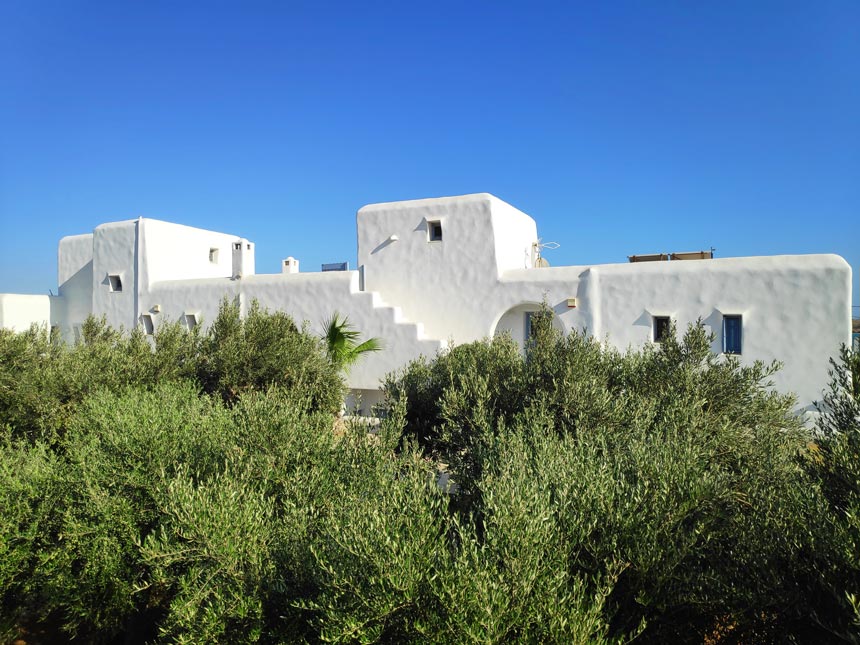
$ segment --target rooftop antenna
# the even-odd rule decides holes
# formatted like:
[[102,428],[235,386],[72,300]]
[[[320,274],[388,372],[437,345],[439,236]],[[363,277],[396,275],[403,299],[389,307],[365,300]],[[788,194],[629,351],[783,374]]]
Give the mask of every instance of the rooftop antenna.
[[549,262],[541,256],[544,249],[550,250],[554,250],[560,247],[560,244],[556,242],[544,242],[539,238],[533,245],[535,256],[534,266],[537,268],[544,268],[550,266]]

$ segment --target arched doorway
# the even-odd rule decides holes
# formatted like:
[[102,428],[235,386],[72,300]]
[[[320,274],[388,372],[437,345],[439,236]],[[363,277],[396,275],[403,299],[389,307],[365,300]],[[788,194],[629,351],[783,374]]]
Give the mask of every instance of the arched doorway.
[[[493,331],[493,336],[507,333],[523,348],[525,340],[531,335],[531,318],[533,314],[541,309],[541,303],[527,302],[511,307],[500,316]],[[552,312],[553,320],[553,327],[564,333],[564,326],[558,315]]]

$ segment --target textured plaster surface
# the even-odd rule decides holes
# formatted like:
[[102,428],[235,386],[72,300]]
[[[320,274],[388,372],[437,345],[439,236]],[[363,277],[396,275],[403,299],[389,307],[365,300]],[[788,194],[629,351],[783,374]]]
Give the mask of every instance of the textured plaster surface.
[[422,355],[434,355],[443,345],[442,341],[425,338],[420,324],[405,322],[398,308],[387,306],[377,294],[359,291],[359,271],[258,275],[234,280],[220,279],[185,281],[168,281],[153,285],[144,308],[151,313],[157,304],[161,313],[153,314],[157,324],[163,320],[181,320],[185,314],[194,313],[203,324],[213,321],[223,298],[238,299],[244,312],[255,299],[264,308],[283,311],[291,315],[298,324],[308,321],[312,332],[322,334],[324,324],[336,311],[349,317],[350,322],[365,337],[378,337],[384,342],[382,351],[366,355],[349,373],[349,383],[353,388],[375,389],[384,375],[401,367],[408,361]]
[[662,262],[599,266],[602,323],[596,332],[617,347],[637,346],[650,340],[653,316],[670,315],[680,331],[700,319],[716,336],[712,349],[718,353],[722,351],[722,323],[724,315],[741,315],[743,319],[742,362],[781,360],[785,367],[772,379],[779,390],[796,392],[802,408],[821,397],[821,390],[827,382],[828,357],[835,355],[850,332],[850,268],[841,257],[833,255],[809,255],[719,259],[703,261]]
[[51,318],[51,297],[47,295],[0,294],[0,327],[7,328],[18,332],[25,331],[33,324],[48,326]]
[[59,328],[66,340],[70,342],[75,340],[74,324],[80,325],[93,311],[93,291],[94,287],[93,270],[93,243],[94,235],[92,233],[65,237],[60,240],[58,252],[58,282],[59,306],[63,309],[52,316],[52,320]]
[[[144,218],[140,220],[141,253],[147,260],[142,265],[141,283],[147,285],[167,280],[184,280],[232,276],[232,262],[233,242],[241,242],[236,236],[150,219]],[[216,262],[210,261],[210,252],[215,249]],[[254,273],[251,268],[245,272]]]
[[[406,319],[423,322],[427,335],[440,339],[453,338],[459,343],[489,335],[488,310],[494,307],[493,295],[500,273],[506,269],[524,267],[533,244],[537,239],[535,222],[522,213],[485,193],[455,198],[430,199],[369,206],[358,211],[358,261],[364,272],[366,290],[379,292],[385,301],[401,307]],[[427,226],[430,221],[441,222],[443,241],[430,241]],[[500,256],[495,234],[496,230],[504,230],[498,237],[506,246]]]
[[[93,236],[93,285],[92,308],[94,315],[105,316],[107,323],[113,327],[129,329],[138,323],[138,287],[137,274],[139,256],[137,240],[138,232],[138,220],[129,220],[120,222],[103,224],[95,228]],[[110,275],[120,276],[122,291],[111,291]]]

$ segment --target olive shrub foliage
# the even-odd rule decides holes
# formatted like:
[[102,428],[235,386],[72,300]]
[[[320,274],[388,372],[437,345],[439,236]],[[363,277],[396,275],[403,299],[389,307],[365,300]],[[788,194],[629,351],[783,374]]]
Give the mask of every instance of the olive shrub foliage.
[[91,317],[82,325],[81,340],[72,346],[65,345],[43,328],[34,327],[21,334],[0,328],[0,420],[9,426],[12,436],[32,441],[42,440],[51,444],[61,438],[80,403],[94,392],[131,387],[150,389],[160,383],[193,382],[203,393],[217,396],[230,405],[244,392],[264,389],[274,382],[313,408],[337,411],[341,405],[343,384],[338,369],[324,354],[320,340],[297,326],[286,313],[265,311],[255,301],[242,318],[237,304],[225,300],[207,332],[201,333],[198,326],[189,332],[177,322],[160,323],[151,343],[139,327],[127,332],[108,327],[104,321]]
[[[88,642],[136,642],[531,643],[690,642],[854,639],[856,635],[859,487],[857,418],[841,412],[854,391],[840,381],[825,398],[822,428],[810,434],[791,415],[792,400],[766,386],[776,365],[741,366],[735,358],[713,356],[701,326],[642,351],[618,352],[580,334],[561,336],[539,315],[535,339],[525,353],[504,337],[453,348],[389,376],[384,417],[372,433],[364,423],[335,421],[344,391],[339,369],[318,340],[284,316],[252,307],[245,318],[227,303],[206,333],[164,325],[152,341],[89,321],[82,342],[72,348],[53,343],[45,332],[0,333],[0,610],[0,629],[6,640],[31,631]],[[450,475],[450,485],[439,485],[440,470]]]
[[821,414],[818,420],[819,433],[811,461],[813,474],[819,481],[827,503],[828,519],[832,524],[833,533],[837,538],[830,543],[839,551],[831,560],[838,582],[828,589],[833,598],[852,613],[854,629],[860,628],[860,355],[843,346],[838,360],[831,359],[831,382],[819,407]]
[[[565,578],[548,596],[557,599],[582,580],[603,597],[602,612],[611,636],[628,636],[644,625],[641,641],[699,641],[720,634],[745,641],[858,639],[851,606],[860,606],[857,572],[860,560],[860,440],[856,388],[852,404],[845,397],[848,369],[835,364],[837,384],[823,405],[841,426],[824,439],[804,428],[792,412],[794,399],[769,387],[778,364],[742,365],[736,357],[712,355],[711,337],[701,324],[691,326],[680,339],[673,332],[660,344],[622,353],[584,334],[562,335],[551,326],[551,313],[545,310],[534,322],[536,334],[524,356],[512,340],[504,337],[454,348],[432,360],[419,359],[385,383],[389,398],[407,409],[404,434],[448,467],[460,490],[451,500],[456,518],[473,526],[484,553],[514,536],[527,542],[526,551],[492,553],[501,568],[520,566],[538,579]],[[500,620],[519,614],[486,598],[482,611]],[[499,597],[521,598],[516,589],[517,574]],[[501,519],[521,509],[521,524]]]

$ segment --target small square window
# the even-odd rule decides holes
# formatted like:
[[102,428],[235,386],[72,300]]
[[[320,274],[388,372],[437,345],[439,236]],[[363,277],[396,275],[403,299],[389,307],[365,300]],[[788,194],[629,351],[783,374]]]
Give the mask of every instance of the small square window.
[[117,274],[111,274],[108,276],[109,286],[109,290],[112,292],[122,292],[122,283],[121,276]]
[[237,250],[241,250],[241,242],[236,242],[238,243],[234,243],[234,249]]
[[742,348],[742,315],[725,315],[723,318],[723,353],[730,354],[740,355]]
[[154,321],[152,315],[148,314],[141,314],[141,322],[143,326],[146,335],[154,335]]
[[428,241],[442,241],[442,226],[440,221],[428,221]]
[[185,317],[185,323],[188,330],[192,330],[196,327],[198,323],[196,314],[185,314],[184,319]]
[[219,249],[214,247],[209,249],[209,259],[210,263],[218,263]]
[[653,316],[653,341],[656,343],[662,342],[668,334],[670,329],[671,320],[669,316]]

